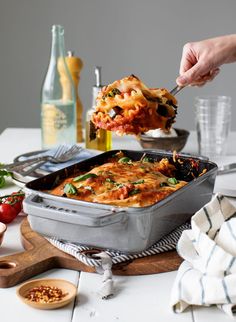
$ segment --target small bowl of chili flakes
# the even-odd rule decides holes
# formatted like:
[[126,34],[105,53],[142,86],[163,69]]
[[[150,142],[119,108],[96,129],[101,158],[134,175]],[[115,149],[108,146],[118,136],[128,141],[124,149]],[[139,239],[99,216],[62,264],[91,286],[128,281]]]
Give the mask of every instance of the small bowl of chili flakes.
[[75,285],[65,280],[59,279],[36,279],[24,283],[18,287],[17,292],[16,290],[18,296],[22,301],[28,305],[38,309],[56,309],[64,306],[68,304],[75,298],[77,293],[77,289]]

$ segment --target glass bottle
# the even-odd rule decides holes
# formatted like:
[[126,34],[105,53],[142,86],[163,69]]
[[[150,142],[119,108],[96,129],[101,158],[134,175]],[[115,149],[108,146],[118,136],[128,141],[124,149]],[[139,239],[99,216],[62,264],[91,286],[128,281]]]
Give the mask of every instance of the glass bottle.
[[92,108],[88,110],[87,114],[86,115],[86,145],[85,143],[86,148],[90,149],[94,149],[103,151],[107,151],[111,149],[112,147],[112,135],[111,131],[109,131],[102,129],[98,129],[96,132],[96,137],[92,137],[90,136],[91,118],[92,114],[95,112],[96,100],[98,93],[102,89],[103,85],[101,85],[101,67],[96,67],[95,70],[96,84],[93,88],[92,97],[93,95],[92,104]]
[[74,85],[65,60],[64,29],[61,25],[54,25],[52,28],[52,38],[51,55],[49,64],[45,79],[42,87],[41,98],[41,119],[42,141],[42,148],[44,149],[51,148],[60,144],[72,144],[76,143],[76,103]]

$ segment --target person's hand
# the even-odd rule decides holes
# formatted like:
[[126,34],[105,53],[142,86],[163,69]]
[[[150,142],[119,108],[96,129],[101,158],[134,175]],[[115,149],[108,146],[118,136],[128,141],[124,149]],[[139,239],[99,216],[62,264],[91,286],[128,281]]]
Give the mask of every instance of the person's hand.
[[183,51],[180,66],[180,76],[176,79],[176,83],[181,86],[192,85],[202,86],[207,82],[213,80],[218,74],[220,70],[219,67],[226,63],[230,63],[236,61],[236,35],[229,35],[225,36],[219,37],[196,42],[188,43],[183,47]]

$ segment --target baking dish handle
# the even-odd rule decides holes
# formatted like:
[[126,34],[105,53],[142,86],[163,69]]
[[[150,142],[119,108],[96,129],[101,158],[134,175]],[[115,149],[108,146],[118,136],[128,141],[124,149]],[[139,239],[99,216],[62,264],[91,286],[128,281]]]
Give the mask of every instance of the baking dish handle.
[[114,209],[102,209],[94,207],[90,207],[87,205],[80,205],[76,207],[72,207],[71,205],[58,205],[55,203],[51,203],[51,201],[43,198],[37,195],[32,194],[27,196],[23,202],[23,208],[24,212],[30,216],[34,216],[57,221],[62,221],[68,223],[77,224],[85,226],[96,227],[106,226],[120,222],[124,223],[127,219],[126,213],[123,209],[119,210]]

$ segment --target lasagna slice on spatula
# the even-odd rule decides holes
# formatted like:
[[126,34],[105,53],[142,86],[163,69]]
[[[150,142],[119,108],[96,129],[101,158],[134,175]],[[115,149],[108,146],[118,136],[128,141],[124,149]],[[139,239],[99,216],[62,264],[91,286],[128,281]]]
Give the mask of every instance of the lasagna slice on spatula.
[[107,86],[103,87],[97,98],[96,110],[92,117],[92,122],[94,125],[94,130],[101,128],[106,130],[113,131],[120,135],[125,134],[131,134],[138,135],[141,133],[154,129],[160,128],[167,132],[170,129],[172,124],[174,123],[177,112],[177,101],[174,96],[169,93],[165,88],[149,88],[143,84],[136,76],[132,75],[119,80],[118,80]]

